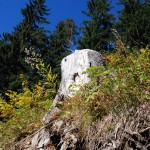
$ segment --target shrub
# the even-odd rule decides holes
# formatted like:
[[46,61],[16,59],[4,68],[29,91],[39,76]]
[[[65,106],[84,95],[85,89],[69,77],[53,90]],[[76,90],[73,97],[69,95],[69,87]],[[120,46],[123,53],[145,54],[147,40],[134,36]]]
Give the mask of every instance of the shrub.
[[[112,111],[116,112],[119,116],[121,110],[128,111],[131,107],[150,100],[150,75],[149,77],[150,72],[149,68],[150,68],[150,49],[142,49],[138,52],[128,53],[125,48],[121,52],[126,51],[124,56],[119,52],[105,56],[108,60],[106,66],[98,67],[94,66],[88,69],[85,73],[88,73],[92,81],[80,87],[80,89],[77,93],[77,97],[75,100],[74,98],[69,102],[65,102],[63,112],[67,117],[67,114],[75,120],[79,122],[83,122],[83,117],[85,122],[81,124],[86,124],[100,119],[104,116]],[[82,117],[82,120],[78,119]]]
[[43,62],[40,62],[37,67],[38,70],[40,75],[42,76],[42,80],[41,80],[35,85],[33,89],[29,89],[29,84],[24,75],[22,73],[20,76],[22,83],[23,91],[20,93],[15,92],[10,90],[7,91],[6,94],[10,101],[6,102],[4,100],[0,99],[0,120],[1,118],[0,125],[0,147],[4,147],[6,149],[10,149],[13,144],[19,140],[24,137],[38,129],[42,124],[42,119],[45,114],[50,107],[55,94],[56,94],[56,85],[57,83],[56,78],[57,76],[52,74],[50,66],[46,67]]

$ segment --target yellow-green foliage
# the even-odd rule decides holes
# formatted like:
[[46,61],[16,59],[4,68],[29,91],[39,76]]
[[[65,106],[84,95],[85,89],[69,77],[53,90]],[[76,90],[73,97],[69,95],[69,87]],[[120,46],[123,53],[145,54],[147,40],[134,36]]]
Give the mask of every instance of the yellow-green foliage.
[[14,142],[26,136],[34,131],[39,128],[42,124],[42,119],[45,114],[50,107],[54,96],[56,93],[56,75],[52,74],[50,66],[46,67],[45,66],[43,62],[41,62],[37,68],[40,74],[43,78],[33,89],[29,89],[28,81],[26,80],[24,75],[22,74],[20,75],[21,81],[22,79],[23,92],[19,93],[10,90],[6,92],[7,97],[9,97],[9,102],[5,102],[4,100],[0,99],[0,120],[1,118],[0,127],[0,147],[5,147],[5,149],[9,149],[13,144],[14,146]]
[[1,98],[0,101],[0,118],[7,118],[11,116],[14,112],[15,109],[14,108],[11,104],[9,104],[3,100]]
[[[77,96],[76,100],[72,100],[64,104],[64,115],[73,116],[74,120],[82,123],[84,117],[84,125],[91,121],[96,120],[101,118],[112,111],[115,111],[118,115],[121,110],[128,111],[130,107],[150,100],[150,49],[142,49],[138,52],[128,53],[126,49],[122,49],[122,54],[120,51],[109,55],[105,56],[107,60],[107,65],[102,67],[98,67],[94,66],[86,70],[92,80],[91,82],[80,87],[80,91],[77,92]],[[79,109],[80,111],[77,115],[76,113]],[[80,117],[82,120],[79,120]]]

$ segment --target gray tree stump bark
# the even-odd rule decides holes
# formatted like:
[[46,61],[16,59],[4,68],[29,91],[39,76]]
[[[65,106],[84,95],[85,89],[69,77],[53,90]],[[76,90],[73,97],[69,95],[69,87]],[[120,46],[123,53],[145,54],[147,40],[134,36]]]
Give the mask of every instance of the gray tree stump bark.
[[74,85],[82,85],[89,82],[91,80],[88,76],[88,74],[84,74],[82,73],[88,69],[86,68],[89,68],[93,66],[101,66],[105,63],[104,62],[102,55],[98,52],[93,50],[88,49],[84,49],[82,50],[74,50],[76,51],[72,54],[71,54],[64,58],[63,59],[61,62],[61,81],[59,89],[57,94],[54,100],[52,106],[53,104],[54,109],[47,113],[43,119],[43,123],[47,124],[48,123],[50,122],[51,118],[52,115],[59,112],[59,110],[56,105],[58,101],[64,100],[68,98],[68,97],[72,97],[75,96],[76,92],[74,92],[80,89],[76,86],[75,88],[71,89],[73,88],[69,88]]
[[82,50],[76,50],[73,54],[69,55],[62,60],[61,63],[61,81],[58,93],[55,98],[53,104],[54,108],[56,105],[57,101],[62,99],[66,96],[71,97],[75,96],[75,94],[74,90],[78,90],[78,88],[75,88],[72,90],[71,86],[76,85],[82,85],[89,82],[90,80],[90,79],[87,74],[83,74],[84,71],[86,71],[86,69],[91,67],[94,66],[102,66],[103,64],[103,60],[102,56],[99,52],[92,50],[88,49],[84,49]]

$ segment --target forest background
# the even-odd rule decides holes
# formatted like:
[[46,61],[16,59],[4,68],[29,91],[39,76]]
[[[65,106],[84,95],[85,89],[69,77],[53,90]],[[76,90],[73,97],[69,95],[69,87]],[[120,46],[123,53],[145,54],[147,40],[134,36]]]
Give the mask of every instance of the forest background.
[[[8,142],[8,141],[19,137],[22,132],[31,130],[26,127],[32,122],[39,123],[39,116],[41,119],[47,110],[49,108],[58,88],[61,77],[60,72],[60,63],[63,58],[73,52],[75,48],[80,49],[92,49],[102,53],[105,60],[108,71],[103,73],[102,73],[102,68],[91,68],[94,70],[89,70],[89,74],[93,78],[95,82],[89,85],[89,89],[84,91],[84,99],[93,99],[93,93],[99,93],[99,88],[98,83],[95,83],[100,76],[105,76],[109,80],[104,80],[104,92],[106,96],[105,100],[107,99],[111,101],[111,97],[116,89],[118,97],[117,101],[119,108],[123,103],[127,104],[149,100],[149,67],[150,23],[150,0],[118,0],[115,5],[109,0],[88,0],[81,4],[85,4],[82,12],[85,17],[75,16],[81,19],[82,23],[80,23],[72,18],[66,18],[63,20],[59,20],[55,28],[51,27],[53,20],[48,19],[49,13],[51,17],[53,12],[51,6],[47,5],[50,1],[42,0],[30,0],[28,1],[23,1],[27,4],[19,11],[22,17],[18,24],[14,26],[12,31],[5,32],[0,34],[0,130],[3,134],[0,138],[3,144]],[[109,104],[107,104],[107,108],[103,107],[100,115],[98,110],[91,112],[97,103],[99,105],[95,108],[101,109],[105,103],[99,103],[99,98],[95,98],[91,103],[86,103],[89,109],[86,111],[93,115],[95,119],[100,118],[110,110]],[[72,9],[73,1],[67,3],[70,4],[68,11],[72,11],[76,14],[77,10]],[[118,75],[117,77],[112,79],[112,72]],[[79,1],[75,1],[76,4],[80,5]],[[111,105],[115,106],[113,101]],[[59,12],[59,9],[54,11]],[[115,12],[113,7],[113,6],[115,6]],[[68,6],[66,2],[64,4]],[[119,100],[124,100],[123,102]]]
[[[63,12],[78,12],[76,18],[77,23],[71,18],[67,18],[59,22],[59,10],[62,10],[59,4],[58,10],[53,10],[49,4],[53,2],[42,0],[37,1],[33,0],[34,1],[23,1],[27,3],[25,7],[20,10],[21,18],[20,22],[13,28],[13,32],[9,28],[7,33],[4,25],[1,30],[0,51],[0,89],[2,96],[8,89],[18,91],[22,90],[21,82],[19,79],[19,74],[24,74],[33,84],[37,83],[39,76],[35,67],[37,59],[42,59],[45,64],[50,64],[54,73],[58,73],[60,78],[60,63],[61,59],[72,52],[76,48],[80,49],[87,48],[96,50],[102,53],[103,51],[108,52],[115,50],[116,40],[113,29],[117,31],[122,38],[126,46],[127,46],[131,49],[134,47],[143,48],[149,45],[149,19],[149,6],[149,0],[123,0],[115,1],[103,0],[81,1],[83,2],[76,1],[75,3],[80,10],[82,5],[83,7],[82,15],[78,11],[71,8],[73,2],[66,1],[62,6],[67,6],[67,10]],[[57,16],[51,20],[49,19],[53,12],[54,11]],[[53,27],[56,22],[56,18],[58,18],[56,28]],[[12,22],[13,22],[17,19],[11,18]],[[8,3],[8,7],[13,2]],[[2,34],[2,29],[6,31]],[[15,18],[19,18],[17,14]]]

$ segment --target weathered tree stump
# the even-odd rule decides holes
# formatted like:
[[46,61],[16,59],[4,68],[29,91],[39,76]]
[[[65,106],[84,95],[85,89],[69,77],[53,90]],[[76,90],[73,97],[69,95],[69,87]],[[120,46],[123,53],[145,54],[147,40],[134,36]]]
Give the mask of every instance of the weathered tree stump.
[[58,101],[62,101],[66,99],[68,99],[68,97],[72,97],[76,95],[75,91],[79,89],[77,86],[72,90],[71,86],[76,85],[82,85],[89,82],[91,80],[88,76],[88,74],[83,74],[84,71],[93,66],[102,66],[104,62],[103,59],[102,55],[98,52],[93,50],[87,49],[85,49],[81,50],[77,50],[72,54],[71,54],[64,58],[63,59],[61,62],[61,81],[59,89],[57,94],[54,100],[52,106],[53,104],[54,109],[49,111],[45,116],[43,119],[43,123],[46,124],[48,124],[52,118],[53,114],[60,112],[56,105]]
[[[99,52],[92,50],[88,49],[85,49],[81,50],[76,50],[73,54],[69,55],[66,57],[61,61],[61,81],[59,89],[57,94],[54,100],[53,105],[55,107],[58,100],[62,99],[67,96],[69,97],[73,97],[75,94],[74,89],[73,91],[70,87],[74,85],[81,85],[89,82],[90,80],[90,79],[87,74],[83,74],[84,71],[86,71],[86,69],[91,67],[94,66],[102,66],[103,64],[103,60],[102,56]],[[75,89],[78,90],[78,88]]]

